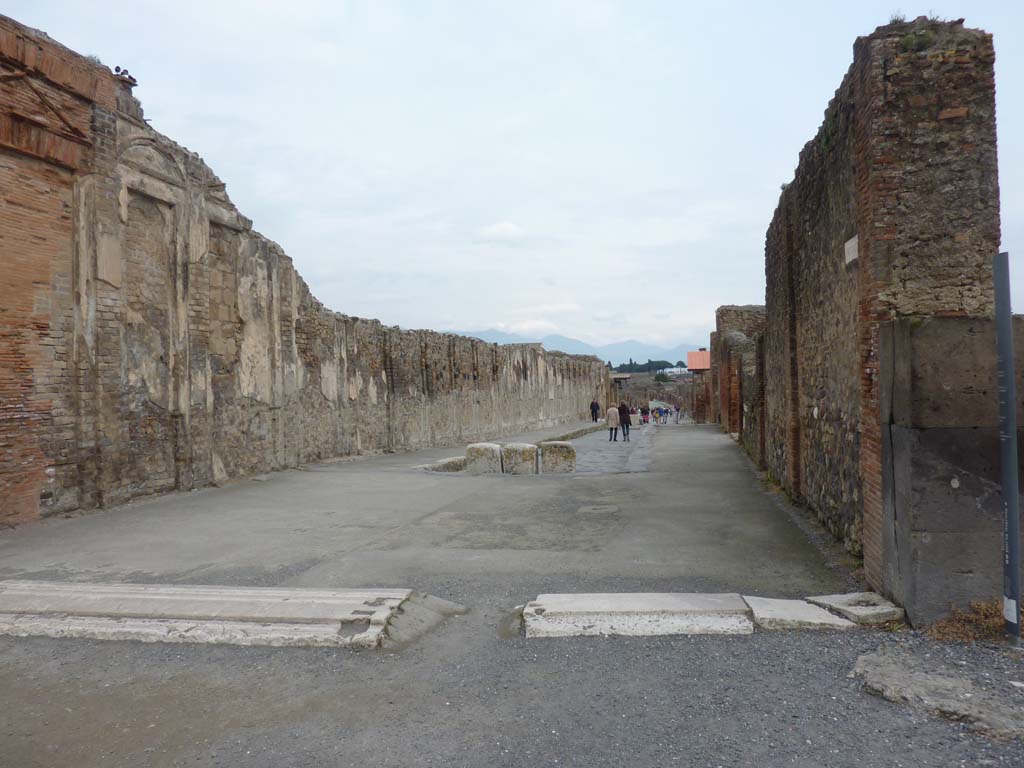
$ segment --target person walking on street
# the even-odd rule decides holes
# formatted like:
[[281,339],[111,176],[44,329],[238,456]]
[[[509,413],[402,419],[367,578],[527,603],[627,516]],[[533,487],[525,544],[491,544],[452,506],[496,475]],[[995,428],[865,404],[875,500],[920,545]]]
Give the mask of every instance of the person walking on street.
[[590,409],[592,416],[592,422],[597,424],[600,410],[600,406],[597,400],[593,399],[590,405]]
[[630,409],[624,402],[620,402],[618,409],[620,424],[624,441],[630,441],[630,430],[631,424]]
[[608,410],[606,415],[607,425],[609,429],[609,441],[617,441],[620,423],[619,409],[613,404]]

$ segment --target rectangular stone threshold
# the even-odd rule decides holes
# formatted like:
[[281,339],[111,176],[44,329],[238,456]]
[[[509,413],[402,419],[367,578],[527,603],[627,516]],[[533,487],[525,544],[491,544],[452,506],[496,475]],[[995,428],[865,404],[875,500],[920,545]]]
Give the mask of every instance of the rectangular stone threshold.
[[[844,630],[857,626],[851,621],[806,600],[766,598],[729,593],[715,594],[693,593],[584,593],[580,594],[545,594],[527,604],[523,610],[523,626],[527,638],[607,635],[631,636],[686,635],[706,634],[721,635],[745,635],[754,633],[755,627],[761,630],[809,629],[824,630]],[[839,599],[873,601],[872,605],[887,603],[876,595],[826,596],[834,602]]]
[[655,593],[586,593],[582,594],[543,594],[523,607],[523,615],[526,638],[611,635],[630,636],[686,635],[695,634],[738,635],[751,634],[754,630],[749,608],[739,594]]
[[405,589],[296,589],[207,586],[66,583],[31,581],[0,581],[0,635],[161,642],[215,643],[245,645],[379,648],[410,642],[451,615],[465,612],[461,605]]

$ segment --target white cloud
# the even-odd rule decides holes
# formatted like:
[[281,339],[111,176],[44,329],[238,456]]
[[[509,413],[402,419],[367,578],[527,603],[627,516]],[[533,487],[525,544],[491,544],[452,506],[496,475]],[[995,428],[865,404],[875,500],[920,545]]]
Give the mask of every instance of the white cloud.
[[549,320],[539,319],[534,319],[511,323],[507,325],[507,330],[520,335],[542,335],[559,332],[559,326]]
[[478,240],[482,242],[511,245],[519,244],[525,241],[526,234],[522,227],[508,221],[502,221],[479,228],[477,235]]
[[[501,329],[605,341],[633,338],[667,344],[706,343],[716,305],[764,302],[764,238],[780,191],[850,64],[850,44],[892,11],[879,0],[844,6],[804,1],[797,26],[771,4],[748,3],[741,26],[715,6],[656,0],[641,5],[601,0],[559,0],[547,3],[422,3],[415,0],[294,0],[290,4],[224,2],[136,0],[129,14],[98,15],[82,0],[8,0],[3,12],[82,52],[130,69],[141,83],[136,91],[154,127],[205,158],[256,229],[282,245],[317,297],[335,310],[414,328]],[[1014,46],[1003,44],[996,67],[1000,83],[1000,190],[1004,212],[1023,209],[1024,155],[1011,138],[1024,130],[1024,102],[1015,76],[1024,61]],[[1024,4],[981,3],[970,23],[1005,36],[1024,23]],[[1024,216],[1005,215],[1002,248],[1016,254],[1024,250]],[[1024,306],[1024,269],[1014,271],[1016,306]],[[797,69],[803,76],[783,93],[775,86]],[[771,57],[758,57],[764,38],[778,41]]]
[[518,314],[540,315],[542,316],[549,315],[557,315],[574,314],[583,311],[583,307],[579,304],[575,302],[565,302],[559,303],[543,304],[523,307],[515,310]]

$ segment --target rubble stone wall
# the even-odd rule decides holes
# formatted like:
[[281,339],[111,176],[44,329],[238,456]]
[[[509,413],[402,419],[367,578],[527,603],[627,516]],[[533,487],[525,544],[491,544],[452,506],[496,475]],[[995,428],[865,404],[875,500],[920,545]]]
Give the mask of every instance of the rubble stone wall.
[[281,247],[257,233],[229,200],[224,185],[199,157],[150,128],[131,92],[133,81],[66,49],[42,33],[0,16],[0,246],[4,268],[0,285],[0,524],[49,514],[121,503],[142,495],[193,488],[234,477],[347,454],[458,444],[586,417],[591,399],[607,402],[611,391],[605,366],[595,358],[547,352],[537,345],[501,346],[432,331],[405,330],[332,312],[315,299]]
[[743,388],[743,372],[746,367],[756,367],[756,339],[763,332],[765,323],[765,307],[760,305],[727,305],[716,309],[716,332],[712,335],[711,352],[711,369],[718,386],[716,400],[718,419],[727,433],[738,434],[743,430],[744,403]]
[[882,482],[887,460],[879,395],[879,325],[900,317],[990,316],[993,304],[991,260],[999,244],[999,222],[992,36],[956,23],[922,19],[889,25],[855,42],[853,63],[830,105],[816,137],[804,147],[793,181],[785,187],[766,238],[767,322],[764,341],[765,461],[769,471],[796,498],[805,503],[855,554],[864,549],[866,574],[872,585],[882,589],[884,572]]
[[764,366],[763,343],[764,335],[761,331],[750,340],[740,354],[737,374],[739,381],[738,406],[740,410],[739,437],[743,446],[759,468],[764,468],[764,405],[763,388]]
[[710,383],[710,371],[698,371],[693,374],[691,390],[690,414],[695,424],[702,424],[707,423],[709,419]]
[[858,261],[847,259],[847,245],[857,237],[854,128],[854,80],[848,75],[830,103],[817,137],[803,148],[793,180],[785,188],[766,238],[767,316],[766,339],[766,381],[769,472],[794,496],[814,510],[821,522],[852,549],[859,550],[860,489],[859,462],[860,389],[858,291]]

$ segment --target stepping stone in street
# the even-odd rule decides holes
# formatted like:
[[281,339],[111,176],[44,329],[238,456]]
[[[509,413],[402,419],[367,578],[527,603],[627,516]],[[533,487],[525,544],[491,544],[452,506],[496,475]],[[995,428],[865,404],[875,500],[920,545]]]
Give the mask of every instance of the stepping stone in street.
[[493,443],[475,443],[467,446],[465,470],[470,474],[502,474],[502,465],[501,446]]
[[876,593],[870,592],[853,593],[808,597],[807,601],[833,611],[858,624],[879,624],[891,621],[904,621],[904,610]]
[[245,645],[383,648],[409,642],[454,614],[464,613],[464,608],[449,601],[403,589],[345,589],[335,590],[43,582],[35,581],[0,581],[0,635],[181,643],[185,642]]
[[526,638],[610,635],[635,636],[714,634],[751,634],[753,630],[749,609],[739,594],[635,593],[583,593],[579,594],[544,594],[527,604],[522,612]]
[[752,610],[755,624],[762,629],[848,629],[855,626],[852,622],[834,615],[828,611],[802,600],[781,599],[745,596],[743,598]]
[[530,475],[537,474],[538,450],[536,445],[525,443],[509,443],[501,446],[502,473],[513,475],[519,475],[523,474]]
[[576,450],[570,441],[545,441],[538,444],[541,474],[551,474],[574,473],[576,469]]

